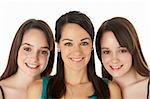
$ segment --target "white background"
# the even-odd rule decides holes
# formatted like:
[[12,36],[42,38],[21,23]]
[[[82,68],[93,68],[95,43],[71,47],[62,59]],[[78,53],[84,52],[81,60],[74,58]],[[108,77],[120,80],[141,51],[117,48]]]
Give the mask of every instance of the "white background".
[[[33,18],[37,19],[41,19],[47,22],[50,26],[54,34],[55,22],[62,14],[63,14],[69,11],[75,10],[80,11],[86,14],[92,21],[95,27],[95,31],[96,33],[98,29],[103,21],[116,16],[120,16],[125,17],[131,21],[136,29],[140,40],[142,49],[145,57],[147,61],[148,65],[150,65],[150,53],[149,55],[150,49],[150,1],[148,0],[52,0],[27,0],[23,1],[19,0],[14,1],[12,0],[5,0],[0,2],[0,75],[3,73],[6,66],[10,49],[12,42],[13,39],[16,32],[22,23],[28,19]],[[100,67],[101,67],[99,60],[98,61],[97,57],[95,53],[96,61],[96,71],[99,76],[101,76],[101,71]],[[53,70],[52,74],[56,74],[55,73],[56,68],[53,68]]]

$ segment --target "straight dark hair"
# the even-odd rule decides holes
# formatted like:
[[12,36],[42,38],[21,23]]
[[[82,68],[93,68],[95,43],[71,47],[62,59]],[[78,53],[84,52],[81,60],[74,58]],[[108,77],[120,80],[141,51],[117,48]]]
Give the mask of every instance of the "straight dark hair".
[[[76,11],[72,11],[63,15],[56,21],[56,25],[55,30],[56,34],[55,35],[56,41],[58,44],[61,37],[62,28],[67,24],[70,23],[74,23],[79,25],[84,29],[87,31],[90,36],[93,42],[94,38],[94,28],[92,23],[90,19],[84,14],[80,12]],[[64,70],[64,63],[62,59],[61,54],[62,53],[58,52],[57,61],[57,74],[54,76],[50,78],[47,89],[47,99],[48,97],[55,98],[61,98],[64,94],[65,96],[66,90]],[[99,98],[104,99],[109,99],[110,96],[108,87],[103,81],[103,80],[96,75],[95,68],[94,50],[92,50],[91,55],[91,57],[89,62],[87,66],[88,79],[91,81],[94,87],[96,96]]]
[[119,17],[114,17],[114,18],[107,20],[104,22],[103,22],[98,31],[96,37],[96,50],[98,57],[100,60],[102,64],[102,76],[107,78],[111,80],[112,80],[112,77],[107,71],[104,67],[102,62],[101,55],[101,44],[100,44],[102,37],[105,32],[112,31],[120,45],[121,46],[126,47],[132,56],[132,65],[135,70],[142,76],[148,77],[150,74],[147,63],[146,62],[141,49],[140,43],[138,38],[137,33],[134,27],[131,22],[126,19],[127,18]]
[[52,69],[54,61],[54,57],[55,53],[54,55],[55,50],[54,39],[53,34],[48,24],[45,22],[41,20],[32,19],[28,19],[30,20],[25,21],[19,28],[14,38],[11,48],[8,61],[7,66],[4,72],[0,78],[0,80],[2,80],[7,78],[16,73],[18,69],[17,59],[18,57],[18,52],[21,45],[24,34],[26,31],[34,28],[43,31],[50,49],[50,55],[47,67],[46,68],[41,74],[41,77],[46,76],[48,76],[50,73]]

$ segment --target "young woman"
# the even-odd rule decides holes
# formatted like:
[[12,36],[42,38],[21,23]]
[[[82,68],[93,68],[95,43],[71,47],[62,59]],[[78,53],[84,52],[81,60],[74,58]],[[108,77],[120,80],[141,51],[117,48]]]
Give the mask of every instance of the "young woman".
[[123,96],[124,99],[149,99],[149,78],[150,74],[147,63],[146,62],[142,53],[138,37],[135,29],[131,23],[126,19],[122,17],[115,17],[113,18],[108,20],[103,23],[99,29],[97,33],[96,40],[96,48],[97,54],[102,64],[102,69],[103,77],[105,77],[118,83],[122,90]]
[[86,98],[95,99],[110,99],[108,98],[115,99],[120,99],[121,96],[119,88],[115,83],[111,82],[108,83],[108,80],[104,80],[104,81],[96,75],[95,71],[94,52],[93,45],[94,33],[94,29],[93,25],[88,17],[84,14],[80,12],[74,11],[72,11],[61,16],[56,22],[56,29],[55,27],[56,32],[55,36],[57,44],[58,51],[57,64],[57,74],[48,78],[44,78],[41,80],[37,81],[30,86],[28,93],[28,98],[31,99],[47,99],[52,98],[73,99],[88,99]]
[[0,79],[0,83],[1,93],[3,93],[3,99],[27,99],[27,89],[30,83],[31,83],[35,80],[40,79],[41,77],[49,75],[53,66],[54,58],[54,41],[52,32],[48,24],[41,20],[29,19],[21,25],[17,32],[13,41],[9,56],[8,63],[6,69],[2,75]]

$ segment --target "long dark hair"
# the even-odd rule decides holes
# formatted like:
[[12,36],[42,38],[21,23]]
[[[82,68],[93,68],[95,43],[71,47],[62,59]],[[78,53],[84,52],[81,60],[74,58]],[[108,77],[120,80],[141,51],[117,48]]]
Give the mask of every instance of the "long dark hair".
[[133,68],[142,76],[148,77],[150,75],[149,72],[148,66],[146,62],[141,49],[139,40],[137,34],[137,33],[134,27],[131,22],[130,22],[126,19],[122,17],[114,17],[114,18],[107,20],[104,22],[103,23],[99,29],[96,36],[96,50],[98,57],[100,60],[102,64],[102,76],[107,78],[111,80],[112,80],[112,76],[107,72],[103,65],[101,57],[101,44],[100,44],[102,37],[105,32],[109,31],[113,32],[113,33],[118,41],[120,45],[121,46],[122,46],[126,47],[132,56],[132,61],[133,59],[132,64]]
[[24,34],[27,30],[35,28],[43,31],[46,36],[47,41],[50,48],[50,55],[49,59],[48,64],[45,70],[41,73],[41,77],[49,75],[52,69],[54,61],[54,54],[55,56],[54,51],[55,51],[54,38],[51,30],[48,24],[45,22],[41,20],[30,19],[26,21],[19,27],[19,28],[14,38],[11,48],[8,61],[7,66],[4,72],[0,78],[0,80],[6,79],[7,78],[16,73],[18,69],[17,59],[18,57],[18,51],[21,45]]
[[[94,28],[92,23],[90,19],[84,14],[80,12],[76,11],[71,11],[61,16],[56,22],[56,26],[55,29],[56,33],[55,35],[56,41],[58,44],[61,37],[61,34],[63,26],[69,23],[74,23],[79,25],[88,32],[93,42],[94,38]],[[47,97],[56,98],[61,98],[66,92],[64,69],[64,63],[62,59],[61,54],[62,53],[58,52],[57,61],[57,74],[54,76],[50,78],[47,89]],[[95,90],[95,93],[98,98],[105,99],[109,99],[110,95],[109,96],[109,91],[108,87],[102,80],[102,79],[97,76],[95,70],[95,63],[94,54],[94,50],[92,50],[91,55],[91,57],[89,62],[87,66],[88,79],[92,82]]]

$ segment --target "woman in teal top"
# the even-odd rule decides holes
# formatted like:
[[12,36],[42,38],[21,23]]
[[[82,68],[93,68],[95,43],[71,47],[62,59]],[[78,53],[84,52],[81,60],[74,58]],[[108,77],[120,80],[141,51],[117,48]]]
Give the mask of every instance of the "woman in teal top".
[[51,98],[72,99],[72,98],[77,99],[93,98],[110,99],[120,99],[121,96],[120,91],[118,87],[115,83],[111,82],[108,83],[108,85],[99,77],[96,75],[95,68],[94,51],[93,47],[94,33],[94,28],[92,23],[90,19],[84,14],[80,12],[76,11],[72,11],[61,16],[56,22],[55,32],[56,32],[55,36],[58,50],[57,63],[57,70],[56,75],[49,77],[49,80],[46,80],[46,84],[45,85],[45,80],[41,80],[37,81],[30,86],[28,93],[28,99],[40,99],[40,98],[44,99]]
[[[43,80],[42,87],[42,92],[41,99],[45,99],[46,95],[47,86],[50,79],[50,77],[43,77],[42,80]],[[96,95],[92,94],[94,95],[89,96],[89,99],[97,99]],[[103,78],[103,80],[108,87],[108,79]]]
[[48,76],[50,73],[52,69],[54,61],[54,55],[55,49],[53,33],[52,33],[51,29],[47,23],[42,20],[33,19],[29,19],[24,22],[21,25],[18,29],[15,35],[12,43],[10,52],[7,64],[7,66],[4,72],[0,78],[0,99],[27,99],[27,90],[29,85],[33,82],[38,79],[40,79],[44,76]]

